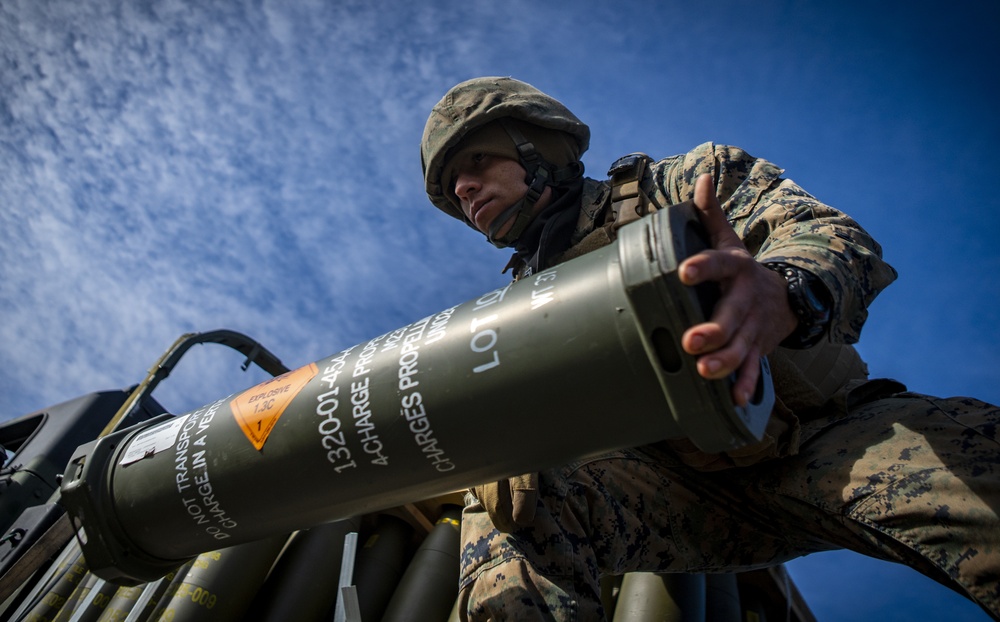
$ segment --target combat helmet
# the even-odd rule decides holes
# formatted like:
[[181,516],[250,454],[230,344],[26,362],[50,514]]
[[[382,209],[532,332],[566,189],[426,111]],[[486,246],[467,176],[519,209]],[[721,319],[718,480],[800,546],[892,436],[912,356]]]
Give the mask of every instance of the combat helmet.
[[[444,179],[446,164],[465,138],[475,133],[495,132],[498,125],[509,138],[511,156],[516,156],[526,171],[525,183],[530,187],[526,196],[495,219],[487,238],[496,246],[508,246],[516,240],[530,220],[531,210],[547,184],[555,186],[582,175],[583,166],[579,159],[589,146],[590,129],[560,102],[526,83],[508,77],[482,77],[463,82],[450,89],[433,108],[427,121],[421,143],[421,160],[427,195],[431,202],[443,212],[472,226],[460,209],[451,179]],[[497,231],[511,218],[516,220],[505,236],[497,237]],[[564,145],[561,149],[551,148],[555,144]]]

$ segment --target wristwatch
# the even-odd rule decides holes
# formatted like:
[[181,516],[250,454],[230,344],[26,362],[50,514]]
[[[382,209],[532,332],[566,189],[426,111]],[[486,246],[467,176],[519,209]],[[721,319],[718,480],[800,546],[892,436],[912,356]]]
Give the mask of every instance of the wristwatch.
[[792,349],[806,349],[818,343],[826,334],[830,323],[832,302],[830,294],[820,279],[807,270],[782,262],[765,262],[763,266],[776,272],[785,278],[789,303],[791,308],[798,320],[798,324],[795,330],[781,342],[780,346]]

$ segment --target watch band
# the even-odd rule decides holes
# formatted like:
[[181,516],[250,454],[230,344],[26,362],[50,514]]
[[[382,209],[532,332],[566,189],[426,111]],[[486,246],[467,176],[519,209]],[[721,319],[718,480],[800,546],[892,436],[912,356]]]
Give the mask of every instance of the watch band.
[[831,317],[831,298],[826,288],[818,278],[807,270],[782,262],[767,262],[762,265],[783,276],[786,280],[789,305],[799,321],[795,330],[780,343],[782,347],[794,349],[806,349],[818,343],[827,333]]

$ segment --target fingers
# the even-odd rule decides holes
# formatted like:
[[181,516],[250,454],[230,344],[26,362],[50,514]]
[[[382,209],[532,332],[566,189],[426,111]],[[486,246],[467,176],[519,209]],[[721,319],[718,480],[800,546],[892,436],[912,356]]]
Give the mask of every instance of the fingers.
[[[682,345],[689,353],[697,356],[697,368],[700,375],[708,379],[720,379],[728,376],[740,368],[751,350],[756,349],[742,332],[728,338],[721,325],[715,322],[708,322],[692,328],[682,336]],[[699,340],[704,344],[699,352],[691,352],[688,348],[689,343],[697,344]]]
[[[726,378],[736,374],[731,393],[734,403],[740,406],[745,406],[755,390],[760,373],[759,365],[760,349],[747,340],[747,331],[743,331],[725,342],[725,347],[710,350],[697,358],[696,365],[699,375],[709,380],[717,380]],[[712,332],[705,329],[715,323],[707,323],[697,326],[698,332]],[[685,334],[682,339],[682,343],[689,339],[699,339],[699,337]]]
[[694,274],[693,284],[709,281],[719,282],[722,295],[716,305],[712,315],[706,322],[691,327],[682,337],[682,347],[690,354],[705,354],[715,352],[716,356],[705,362],[705,371],[713,377],[724,376],[736,369],[741,363],[749,348],[756,340],[759,318],[760,303],[756,289],[755,272],[759,267],[754,260],[743,248],[720,251],[705,251],[691,258],[686,266],[688,275]]
[[728,222],[716,195],[711,175],[705,174],[696,179],[694,198],[699,218],[708,235],[711,248],[686,259],[679,267],[679,279],[688,286],[713,281],[719,283],[722,294],[709,320],[689,328],[682,337],[682,347],[688,353],[697,356],[698,373],[708,379],[721,379],[736,374],[732,392],[734,403],[745,405],[754,391],[759,375],[759,357],[777,343],[770,337],[767,319],[773,304],[771,298],[776,294],[784,301],[784,291],[775,291],[768,279],[774,276],[755,261]]

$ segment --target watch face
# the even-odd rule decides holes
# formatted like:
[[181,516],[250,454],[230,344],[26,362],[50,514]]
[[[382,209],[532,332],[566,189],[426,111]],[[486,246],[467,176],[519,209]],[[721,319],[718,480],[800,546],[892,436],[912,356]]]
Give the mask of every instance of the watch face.
[[816,283],[813,279],[807,278],[802,278],[802,288],[805,302],[809,305],[814,314],[824,314],[828,312],[828,307],[819,295],[819,289],[823,285]]
[[766,264],[766,266],[781,273],[786,278],[789,305],[798,319],[798,325],[795,331],[782,342],[781,346],[798,349],[807,348],[819,342],[827,331],[831,314],[829,301],[830,297],[825,287],[819,279],[807,271],[796,267],[781,263]]

